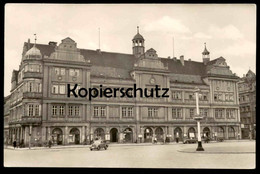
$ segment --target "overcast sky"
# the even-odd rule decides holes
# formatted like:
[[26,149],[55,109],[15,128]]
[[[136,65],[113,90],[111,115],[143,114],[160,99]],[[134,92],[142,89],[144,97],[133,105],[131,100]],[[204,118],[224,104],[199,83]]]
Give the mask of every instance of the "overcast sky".
[[[185,60],[203,61],[201,53],[204,48],[204,42],[206,42],[212,60],[221,56],[225,58],[233,73],[242,76],[250,69],[255,73],[256,61],[256,9],[255,5],[205,5],[180,5],[174,4],[158,5],[146,4],[138,5],[130,4],[100,5],[94,4],[88,5],[32,4],[6,4],[5,9],[5,64],[4,95],[10,95],[12,69],[18,70],[21,59],[23,44],[30,38],[34,43],[34,33],[37,33],[37,43],[46,44],[50,41],[55,41],[59,44],[63,38],[69,37],[76,41],[78,48],[93,49],[98,49],[98,28],[100,28],[101,38],[101,51],[107,51],[125,53],[132,53],[132,39],[136,32],[136,27],[140,25],[140,33],[145,39],[145,49],[154,48],[160,57],[176,56],[178,59],[180,55],[184,55]],[[174,38],[174,47],[173,44],[173,36]]]

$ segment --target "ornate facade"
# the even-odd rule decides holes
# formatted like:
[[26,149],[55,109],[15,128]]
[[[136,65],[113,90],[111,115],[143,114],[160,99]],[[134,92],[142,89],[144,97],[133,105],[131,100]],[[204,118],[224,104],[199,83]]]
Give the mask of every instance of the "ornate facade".
[[[11,139],[23,140],[27,146],[29,142],[37,144],[52,139],[57,144],[77,144],[87,142],[98,136],[111,142],[117,142],[121,143],[128,142],[134,143],[151,142],[152,138],[156,136],[158,141],[163,141],[167,136],[172,142],[178,133],[180,138],[193,136],[197,137],[197,129],[196,122],[193,118],[195,114],[195,99],[194,90],[197,86],[201,91],[199,102],[200,112],[205,118],[201,123],[201,134],[212,137],[213,135],[227,139],[237,139],[241,133],[238,94],[238,77],[230,70],[223,56],[210,61],[210,54],[206,47],[202,54],[202,61],[198,62],[190,60],[184,60],[184,56],[178,58],[162,58],[157,55],[156,51],[152,48],[145,51],[144,38],[138,31],[132,41],[133,54],[112,53],[99,50],[78,49],[75,41],[68,37],[62,40],[60,44],[53,42],[46,44],[32,44],[28,41],[24,43],[21,63],[18,70],[13,70],[10,104],[9,135]],[[158,84],[161,88],[170,88],[169,98],[119,98],[95,98],[90,101],[85,98],[68,98],[66,93],[67,84],[77,84],[83,88],[98,87],[102,84],[103,88],[130,87],[136,84],[138,88],[151,88]]]
[[245,76],[240,79],[238,86],[239,92],[240,112],[241,117],[241,121],[242,127],[241,125],[242,137],[244,139],[255,139],[256,133],[256,75],[250,69]]

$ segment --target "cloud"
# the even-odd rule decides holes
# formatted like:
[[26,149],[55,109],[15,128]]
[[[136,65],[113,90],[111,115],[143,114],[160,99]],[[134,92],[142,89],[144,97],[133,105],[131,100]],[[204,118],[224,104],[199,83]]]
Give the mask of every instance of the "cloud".
[[180,39],[185,40],[190,40],[194,38],[190,36],[183,36],[181,37],[180,38]]
[[144,29],[146,32],[157,31],[168,33],[189,33],[191,32],[189,28],[182,24],[180,20],[177,20],[172,18],[168,16],[163,16],[163,17],[156,21],[150,23],[145,26]]
[[213,36],[215,38],[227,39],[231,39],[238,40],[236,39],[241,39],[245,36],[240,32],[240,30],[233,25],[229,24],[231,25],[224,26],[226,27],[221,28],[215,25],[211,25],[209,28],[209,34]]
[[221,52],[227,55],[240,56],[245,56],[252,55],[252,57],[255,56],[256,52],[256,44],[252,42],[244,40],[243,41],[237,42],[231,45],[226,47],[225,49],[221,50]]
[[195,38],[204,39],[210,39],[213,37],[210,35],[208,35],[201,32],[197,32],[199,33],[195,33],[194,36]]

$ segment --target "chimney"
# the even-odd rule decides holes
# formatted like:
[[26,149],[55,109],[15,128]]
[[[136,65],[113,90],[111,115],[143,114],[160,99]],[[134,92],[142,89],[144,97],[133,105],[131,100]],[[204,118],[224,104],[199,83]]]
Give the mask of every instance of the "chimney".
[[171,59],[170,55],[169,57],[168,55],[168,59]]
[[30,48],[30,39],[28,38],[27,46],[27,50],[31,49]]
[[184,66],[184,56],[182,54],[180,57],[181,64]]
[[51,41],[48,43],[48,45],[55,46],[57,45],[57,42]]

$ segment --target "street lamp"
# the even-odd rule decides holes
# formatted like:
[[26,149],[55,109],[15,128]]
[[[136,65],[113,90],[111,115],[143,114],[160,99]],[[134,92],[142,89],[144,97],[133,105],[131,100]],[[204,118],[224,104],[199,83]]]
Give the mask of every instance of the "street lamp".
[[204,150],[202,146],[200,131],[200,121],[204,118],[200,116],[199,113],[199,91],[200,91],[198,87],[195,88],[196,102],[196,117],[195,115],[194,120],[198,121],[197,122],[198,138],[198,146],[196,150],[197,151],[204,151]]

